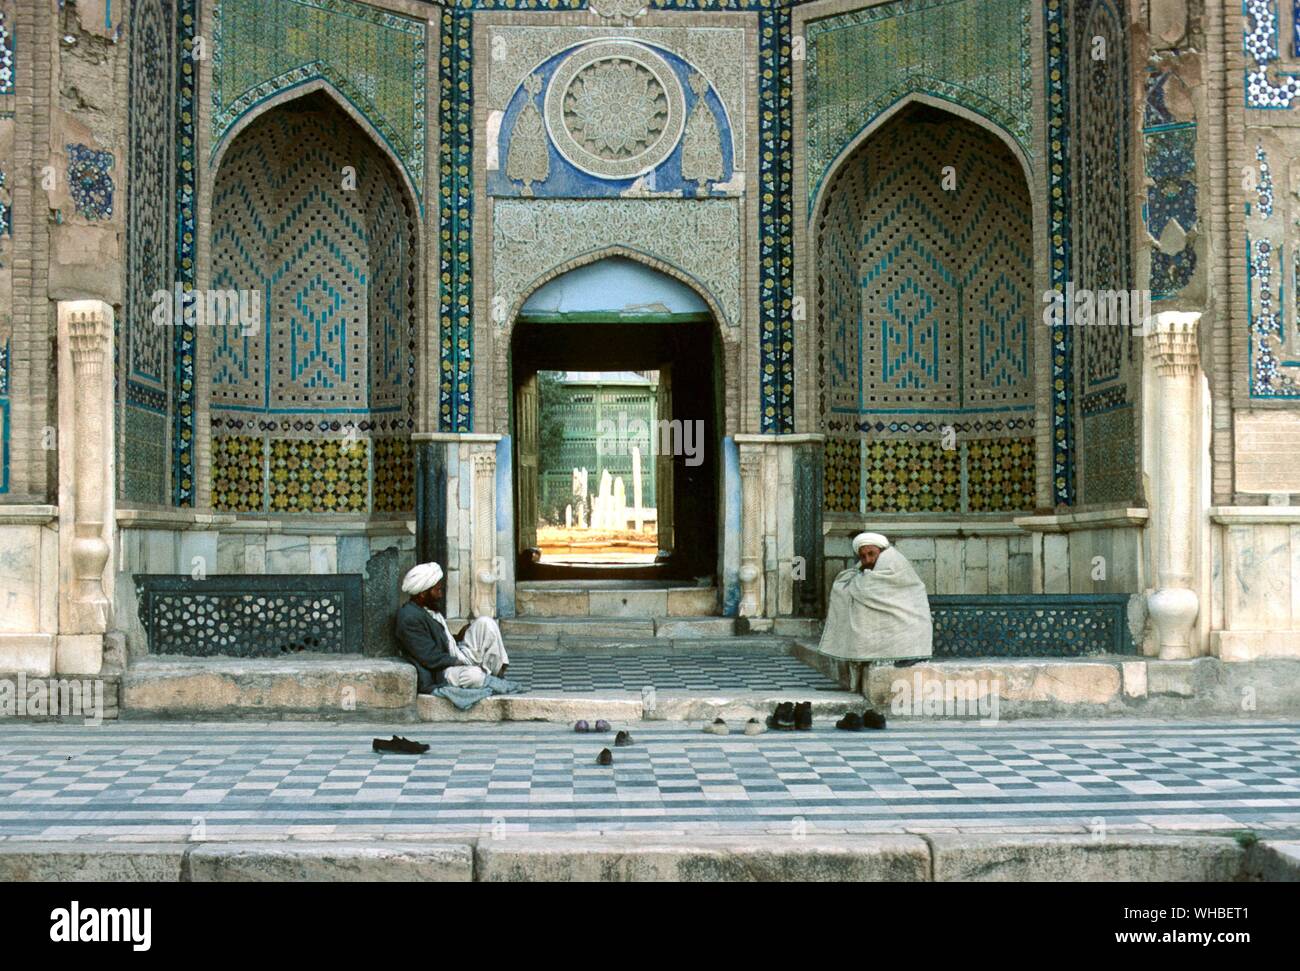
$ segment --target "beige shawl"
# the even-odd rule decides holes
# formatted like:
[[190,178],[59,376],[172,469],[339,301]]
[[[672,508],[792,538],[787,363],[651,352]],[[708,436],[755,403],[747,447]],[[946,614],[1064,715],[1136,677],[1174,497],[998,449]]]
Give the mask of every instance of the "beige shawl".
[[927,594],[923,583],[907,560],[895,547],[882,550],[873,570],[863,570],[856,565],[840,573],[833,582],[825,627],[818,649],[829,657],[852,660],[929,658],[932,653],[932,626]]

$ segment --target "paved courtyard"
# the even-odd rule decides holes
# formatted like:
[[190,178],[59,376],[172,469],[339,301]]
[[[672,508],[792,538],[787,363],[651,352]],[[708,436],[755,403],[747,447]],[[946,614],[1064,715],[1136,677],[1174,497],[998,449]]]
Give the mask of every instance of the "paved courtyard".
[[728,834],[809,832],[823,834],[967,831],[1077,832],[1103,824],[1108,830],[1137,832],[1250,830],[1275,838],[1300,835],[1300,724],[1296,723],[1021,723],[982,728],[974,725],[904,726],[881,733],[850,734],[819,723],[814,733],[710,736],[687,724],[632,725],[636,745],[616,750],[613,768],[597,767],[594,756],[613,737],[577,734],[553,724],[419,725],[396,729],[433,746],[423,757],[372,754],[371,736],[394,731],[361,725],[137,723],[103,725],[6,725],[0,747],[0,838],[169,840],[277,838],[400,838],[511,833]]

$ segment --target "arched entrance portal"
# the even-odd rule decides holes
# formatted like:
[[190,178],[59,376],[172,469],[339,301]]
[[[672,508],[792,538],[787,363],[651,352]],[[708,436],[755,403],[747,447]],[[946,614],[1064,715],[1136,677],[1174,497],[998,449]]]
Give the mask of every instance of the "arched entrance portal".
[[718,573],[721,409],[720,357],[713,314],[697,293],[683,283],[631,259],[614,256],[573,269],[539,287],[520,308],[511,339],[512,414],[519,579],[617,579],[695,581]]

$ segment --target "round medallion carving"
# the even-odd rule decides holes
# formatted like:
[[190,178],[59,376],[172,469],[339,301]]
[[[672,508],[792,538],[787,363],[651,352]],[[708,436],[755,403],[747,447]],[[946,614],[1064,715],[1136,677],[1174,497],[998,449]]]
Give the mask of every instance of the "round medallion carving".
[[626,42],[607,42],[584,46],[562,62],[549,83],[545,100],[545,121],[553,144],[568,161],[586,173],[605,179],[633,179],[655,168],[669,156],[680,139],[684,122],[684,98],[680,83],[666,60],[644,46]]

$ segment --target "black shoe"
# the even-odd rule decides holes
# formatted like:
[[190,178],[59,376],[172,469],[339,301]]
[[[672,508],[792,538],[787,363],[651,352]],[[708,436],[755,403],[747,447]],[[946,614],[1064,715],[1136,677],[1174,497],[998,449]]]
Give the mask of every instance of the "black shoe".
[[767,720],[768,727],[777,730],[793,730],[795,726],[794,704],[787,702],[779,703],[774,712]]
[[598,765],[605,766],[612,766],[613,762],[612,752],[607,748],[601,750],[596,760]]
[[803,702],[796,705],[794,709],[794,714],[795,728],[798,730],[811,730],[813,727],[813,722],[812,707],[810,702]]
[[836,728],[849,731],[861,731],[863,727],[863,719],[854,712],[847,712],[841,719],[836,722]]
[[633,744],[632,736],[626,731],[619,731],[616,736],[614,746],[628,746]]
[[395,735],[389,740],[375,738],[372,743],[372,752],[385,752],[405,754],[421,754],[429,750],[429,745],[412,741]]
[[862,721],[863,727],[871,729],[882,730],[886,728],[886,718],[874,710],[868,709],[863,712]]

